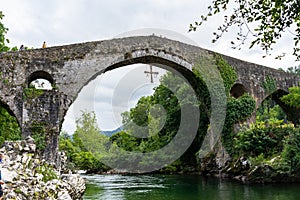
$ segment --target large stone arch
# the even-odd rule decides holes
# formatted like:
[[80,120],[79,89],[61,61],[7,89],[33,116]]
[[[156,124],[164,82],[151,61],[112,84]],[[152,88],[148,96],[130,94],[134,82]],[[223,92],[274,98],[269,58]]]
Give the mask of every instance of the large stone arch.
[[[133,50],[131,54],[127,53],[121,56],[115,57],[111,62],[106,64],[103,68],[99,68],[99,71],[95,71],[94,73],[90,75],[90,78],[85,81],[82,81],[82,84],[78,91],[74,96],[75,98],[70,101],[70,105],[77,99],[78,95],[82,90],[86,86],[93,80],[98,76],[108,71],[134,64],[149,64],[166,69],[166,70],[175,71],[184,77],[190,83],[193,88],[198,87],[193,83],[196,83],[195,76],[192,70],[192,63],[190,63],[183,58],[179,56],[174,54],[170,54],[166,52],[162,52],[158,50],[146,50]],[[199,141],[194,141],[192,148],[188,148],[187,152],[183,155],[186,156],[192,152],[192,156],[200,149],[200,145]],[[65,116],[66,112],[62,118],[61,124],[63,123]],[[206,127],[208,127],[208,122]],[[209,120],[206,121],[209,122]]]
[[[89,62],[85,63],[85,66],[79,69],[77,75],[75,75],[78,81],[76,82],[79,83],[70,94],[67,95],[70,97],[70,104],[75,100],[82,89],[85,86],[91,81],[101,74],[114,69],[124,66],[141,63],[142,64],[153,64],[159,67],[164,68],[168,68],[168,70],[175,70],[181,74],[185,77],[191,79],[192,74],[192,66],[193,64],[189,62],[180,56],[173,53],[168,53],[168,52],[155,49],[136,49],[131,51],[124,54],[114,56],[113,58],[104,59],[97,63]],[[85,71],[85,78],[80,80],[78,75],[83,73]],[[85,68],[93,68],[90,72],[86,72]]]
[[[151,64],[158,67],[166,69],[166,70],[175,71],[179,73],[188,80],[192,87],[197,87],[193,85],[194,81],[195,83],[192,70],[192,64],[180,57],[174,54],[169,54],[166,52],[162,52],[159,50],[148,50],[142,49],[144,50],[133,50],[132,53],[127,53],[121,56],[117,56],[108,63],[104,62],[105,63],[99,70],[92,73],[90,75],[86,80],[81,81],[81,85],[78,88],[76,93],[72,95],[72,98],[68,102],[68,110],[71,105],[77,98],[82,89],[98,76],[108,71],[118,68],[134,64]],[[64,112],[64,114],[61,119],[62,119],[61,124],[62,124],[65,116],[67,112]]]

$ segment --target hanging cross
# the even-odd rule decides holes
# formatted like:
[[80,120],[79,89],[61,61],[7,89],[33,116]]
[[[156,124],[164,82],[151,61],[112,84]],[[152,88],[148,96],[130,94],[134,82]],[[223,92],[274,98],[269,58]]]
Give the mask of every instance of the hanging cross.
[[151,78],[151,83],[153,83],[153,75],[155,75],[155,77],[160,73],[158,72],[153,72],[152,67],[152,65],[150,65],[150,71],[144,71],[144,72],[148,77],[149,73]]

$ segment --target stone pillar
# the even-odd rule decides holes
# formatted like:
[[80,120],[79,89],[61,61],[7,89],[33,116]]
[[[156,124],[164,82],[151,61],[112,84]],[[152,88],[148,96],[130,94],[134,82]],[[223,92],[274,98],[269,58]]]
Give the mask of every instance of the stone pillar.
[[60,128],[62,124],[63,118],[68,106],[67,101],[66,95],[65,95],[58,91],[52,90],[38,90],[34,89],[27,92],[24,96],[23,105],[22,128],[22,137],[25,138],[29,136],[33,137],[37,146],[40,150],[40,152],[44,157],[48,161],[56,163],[57,159],[58,147],[58,139],[60,132]]

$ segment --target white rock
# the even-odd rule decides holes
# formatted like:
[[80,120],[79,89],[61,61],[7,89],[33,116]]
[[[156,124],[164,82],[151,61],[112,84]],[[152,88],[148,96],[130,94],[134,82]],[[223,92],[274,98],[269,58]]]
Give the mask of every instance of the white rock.
[[18,175],[15,171],[11,171],[6,168],[2,168],[1,171],[2,179],[6,182],[12,182],[13,180],[14,179],[18,177]]
[[62,191],[58,193],[58,197],[57,200],[72,200],[72,198],[70,196],[67,191]]

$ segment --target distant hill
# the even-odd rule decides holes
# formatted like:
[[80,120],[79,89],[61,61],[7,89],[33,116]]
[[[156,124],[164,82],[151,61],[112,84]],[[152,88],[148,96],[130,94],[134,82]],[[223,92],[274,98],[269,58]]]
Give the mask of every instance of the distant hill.
[[117,129],[113,130],[111,130],[101,131],[101,133],[110,137],[111,136],[114,134],[119,132],[123,130],[123,126],[119,127]]

